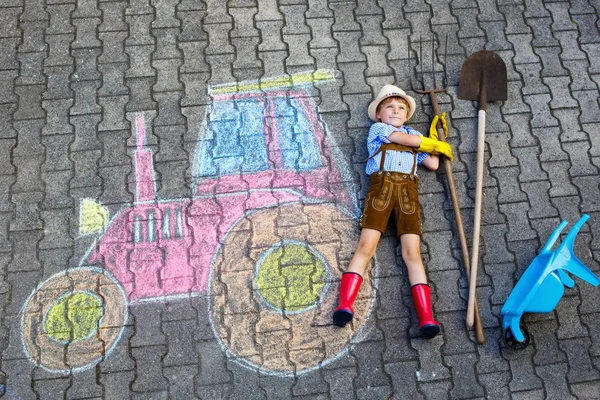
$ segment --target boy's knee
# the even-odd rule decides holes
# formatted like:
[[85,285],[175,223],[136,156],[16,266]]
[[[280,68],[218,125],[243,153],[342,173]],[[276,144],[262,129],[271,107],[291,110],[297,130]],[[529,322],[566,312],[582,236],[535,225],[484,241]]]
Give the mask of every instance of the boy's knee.
[[418,248],[409,247],[407,248],[403,248],[402,251],[402,256],[406,263],[407,262],[414,262],[421,261],[421,256],[420,249]]
[[376,242],[368,241],[362,241],[362,239],[359,243],[357,251],[367,256],[368,256],[372,257],[374,254],[376,250],[377,244]]

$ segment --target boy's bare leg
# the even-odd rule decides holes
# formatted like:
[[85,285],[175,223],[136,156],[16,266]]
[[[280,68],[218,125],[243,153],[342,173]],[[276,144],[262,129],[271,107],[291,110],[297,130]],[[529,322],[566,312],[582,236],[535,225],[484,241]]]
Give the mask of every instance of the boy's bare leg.
[[349,264],[347,271],[348,272],[356,273],[363,276],[367,265],[374,255],[379,241],[381,237],[381,233],[375,229],[363,228],[361,231],[360,239],[354,254]]
[[427,283],[427,279],[420,251],[420,236],[416,234],[404,234],[400,236],[402,252],[402,257],[407,267],[409,279],[411,286],[421,283]]
[[342,276],[340,287],[338,306],[333,314],[333,323],[341,328],[353,319],[354,311],[352,307],[357,295],[363,279],[362,277],[368,264],[375,252],[381,233],[376,230],[365,228],[361,231],[359,243],[351,260],[347,270]]
[[430,288],[427,284],[427,278],[421,257],[420,250],[420,236],[415,234],[405,234],[400,236],[403,260],[407,266],[412,293],[421,333],[424,338],[429,339],[437,335],[440,331],[439,323],[433,318]]

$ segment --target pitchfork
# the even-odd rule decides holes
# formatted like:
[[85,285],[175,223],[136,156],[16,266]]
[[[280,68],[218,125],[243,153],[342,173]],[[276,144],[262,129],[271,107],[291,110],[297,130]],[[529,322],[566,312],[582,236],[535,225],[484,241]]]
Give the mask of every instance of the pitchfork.
[[[447,73],[446,68],[447,42],[447,34],[446,39],[444,53],[444,59],[441,82],[441,87],[438,87],[438,83],[436,77],[438,73],[435,68],[436,60],[435,44],[433,38],[431,44],[431,72],[424,72],[423,64],[423,42],[419,36],[419,52],[417,62],[415,66],[417,78],[418,86],[413,83],[413,73],[411,65],[411,51],[412,45],[409,38],[408,54],[409,62],[409,73],[412,90],[417,93],[429,95],[434,115],[441,116],[439,105],[437,101],[436,93],[447,93]],[[450,160],[442,155],[443,163],[445,169],[453,207],[454,214],[460,242],[464,268],[467,281],[469,281],[470,269],[470,261],[466,236],[464,230],[459,202],[451,164]],[[485,344],[485,339],[480,314],[478,309],[477,302],[475,302],[475,330],[478,344]],[[440,141],[447,141],[440,120],[436,127]],[[426,75],[431,75],[432,88],[427,88]],[[420,79],[418,70],[416,65],[420,65]]]

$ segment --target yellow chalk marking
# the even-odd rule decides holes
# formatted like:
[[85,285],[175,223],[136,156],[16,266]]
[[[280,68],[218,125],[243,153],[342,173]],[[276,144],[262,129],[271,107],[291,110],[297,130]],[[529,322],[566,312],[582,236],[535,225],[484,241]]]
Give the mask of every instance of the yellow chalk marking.
[[227,94],[274,89],[282,89],[300,85],[333,80],[336,78],[331,70],[315,70],[317,71],[294,74],[289,76],[262,79],[260,80],[246,81],[237,83],[213,86],[209,92],[214,95],[221,94]]
[[97,330],[98,325],[103,315],[103,309],[101,300],[98,297],[83,291],[70,293],[56,300],[49,310],[44,319],[43,326],[46,333],[55,340],[62,343],[73,343],[87,338],[93,335]]
[[103,206],[101,204],[90,199],[82,199],[80,207],[80,233],[88,233],[102,231],[108,221],[108,210]]
[[255,279],[260,294],[265,301],[274,308],[289,311],[300,311],[315,305],[319,299],[325,285],[326,267],[323,261],[307,247],[300,244],[288,243],[270,252],[260,266]]

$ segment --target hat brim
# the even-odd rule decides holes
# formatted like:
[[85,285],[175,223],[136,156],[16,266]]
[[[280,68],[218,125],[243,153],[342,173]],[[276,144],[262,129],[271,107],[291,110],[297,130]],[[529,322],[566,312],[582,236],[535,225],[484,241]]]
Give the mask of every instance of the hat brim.
[[404,95],[397,93],[385,95],[374,100],[369,104],[368,109],[368,115],[371,120],[375,122],[379,121],[376,115],[377,113],[377,108],[382,101],[390,97],[400,97],[404,99],[408,102],[409,106],[407,117],[407,122],[412,117],[415,111],[416,105],[414,98],[410,96],[405,94]]

